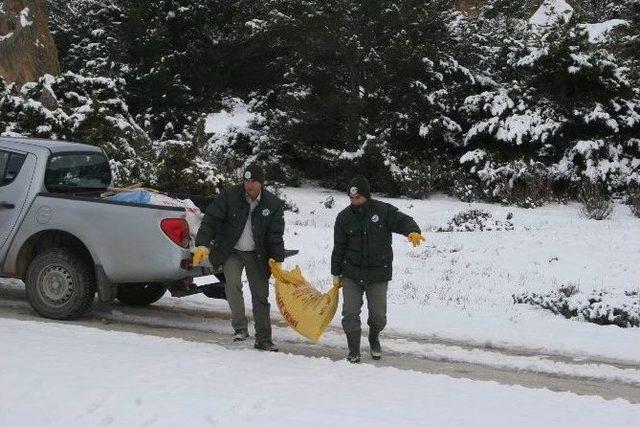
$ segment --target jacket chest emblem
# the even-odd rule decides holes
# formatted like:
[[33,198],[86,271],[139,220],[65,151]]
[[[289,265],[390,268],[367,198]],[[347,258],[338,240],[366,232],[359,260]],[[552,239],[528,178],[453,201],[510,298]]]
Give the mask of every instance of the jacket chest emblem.
[[371,217],[371,221],[374,223],[378,223],[380,219],[378,215],[376,214],[375,214]]
[[265,218],[266,217],[270,215],[270,210],[267,208],[266,208],[262,210],[262,214]]

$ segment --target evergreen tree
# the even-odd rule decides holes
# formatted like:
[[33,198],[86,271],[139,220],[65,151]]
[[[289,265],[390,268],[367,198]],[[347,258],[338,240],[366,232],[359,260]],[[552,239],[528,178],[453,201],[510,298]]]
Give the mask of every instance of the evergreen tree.
[[402,181],[413,177],[408,164],[421,165],[430,158],[430,147],[451,139],[448,135],[459,130],[451,100],[455,95],[449,90],[474,81],[469,71],[460,65],[451,54],[457,42],[449,23],[457,14],[443,1],[363,2],[335,0],[328,2],[305,1],[285,2],[272,1],[264,10],[251,10],[252,15],[240,20],[251,25],[250,39],[274,40],[284,54],[276,60],[273,68],[285,70],[282,82],[263,94],[262,111],[269,126],[269,136],[281,159],[315,178],[322,178],[331,185],[344,180],[344,175],[368,171],[377,187],[392,192],[402,191]]
[[152,181],[154,176],[154,167],[145,154],[151,151],[150,142],[146,135],[135,122],[129,113],[126,104],[119,91],[117,82],[111,79],[86,77],[68,72],[56,77],[45,76],[35,82],[25,84],[18,94],[13,93],[12,87],[4,86],[4,90],[0,92],[0,133],[4,135],[18,135],[67,140],[98,146],[104,149],[110,159],[116,185]]
[[471,125],[465,136],[465,144],[469,151],[461,159],[485,185],[485,196],[494,200],[532,205],[538,204],[548,192],[540,184],[565,188],[586,178],[603,183],[613,192],[623,191],[628,177],[632,174],[637,152],[629,142],[633,135],[638,135],[638,97],[626,63],[613,53],[611,44],[595,44],[590,41],[587,27],[575,16],[567,22],[558,20],[551,26],[523,25],[505,41],[508,53],[505,67],[494,67],[497,87],[467,98],[463,109],[469,114],[468,121]]

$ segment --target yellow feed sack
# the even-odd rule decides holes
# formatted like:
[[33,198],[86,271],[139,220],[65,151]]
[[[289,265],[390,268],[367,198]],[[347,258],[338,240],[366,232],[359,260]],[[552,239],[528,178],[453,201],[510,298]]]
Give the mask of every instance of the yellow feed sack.
[[300,334],[315,343],[320,337],[331,321],[335,314],[339,299],[339,286],[333,286],[331,290],[325,294],[318,291],[305,280],[298,266],[292,270],[283,270],[274,261],[270,260],[271,271],[275,280],[276,298],[278,307],[285,320]]

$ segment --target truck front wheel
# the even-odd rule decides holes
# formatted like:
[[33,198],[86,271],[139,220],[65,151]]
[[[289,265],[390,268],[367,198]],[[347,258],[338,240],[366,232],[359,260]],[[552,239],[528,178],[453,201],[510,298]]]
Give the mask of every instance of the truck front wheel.
[[90,262],[69,248],[53,248],[37,255],[30,264],[27,270],[25,281],[27,298],[34,310],[43,317],[55,319],[67,319],[76,318],[82,315],[91,307],[96,291],[95,273]]
[[117,298],[123,305],[138,306],[144,306],[149,305],[159,300],[163,296],[167,289],[165,285],[161,283],[124,283],[122,284],[118,284],[117,294]]

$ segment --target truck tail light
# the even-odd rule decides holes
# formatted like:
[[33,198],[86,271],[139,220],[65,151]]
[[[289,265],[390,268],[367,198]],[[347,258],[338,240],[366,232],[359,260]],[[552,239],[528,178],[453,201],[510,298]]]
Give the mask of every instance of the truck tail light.
[[161,221],[161,228],[163,231],[171,241],[184,248],[188,248],[190,241],[190,236],[188,223],[184,219],[174,218],[169,218]]

